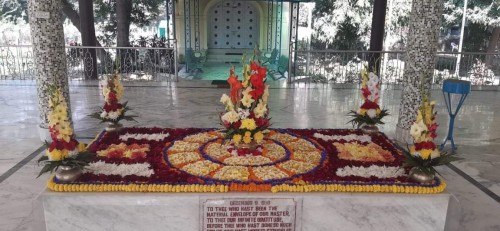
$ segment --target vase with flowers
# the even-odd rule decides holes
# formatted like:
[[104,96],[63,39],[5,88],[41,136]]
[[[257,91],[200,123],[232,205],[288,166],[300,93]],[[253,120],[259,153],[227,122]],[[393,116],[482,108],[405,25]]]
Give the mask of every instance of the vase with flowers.
[[220,115],[221,122],[225,129],[225,138],[229,140],[238,149],[247,149],[251,151],[257,149],[262,143],[270,125],[268,102],[269,92],[269,86],[265,84],[264,80],[267,74],[267,69],[263,67],[259,60],[253,59],[248,63],[244,63],[243,68],[243,79],[240,81],[234,71],[234,67],[230,69],[230,73],[227,81],[230,86],[230,95],[223,94],[220,101],[224,105],[225,111]]
[[374,133],[378,132],[377,124],[385,124],[382,120],[385,116],[390,115],[386,109],[380,109],[379,103],[380,95],[380,78],[376,74],[372,72],[368,72],[367,68],[362,69],[361,78],[362,76],[361,89],[362,93],[363,103],[357,111],[351,111],[348,115],[353,118],[349,121],[352,125],[362,129],[366,133]]
[[412,167],[409,173],[409,178],[414,181],[421,183],[429,183],[433,181],[437,172],[434,167],[441,165],[444,165],[453,161],[461,159],[448,153],[442,153],[438,148],[434,142],[434,140],[437,136],[437,130],[438,126],[435,120],[437,114],[434,110],[435,105],[435,101],[429,101],[429,95],[423,95],[421,105],[418,109],[416,119],[410,127],[410,134],[415,142],[410,146],[408,152],[404,152],[406,157],[405,166]]
[[92,117],[98,119],[103,123],[107,123],[107,126],[105,128],[106,131],[116,131],[120,130],[123,126],[120,122],[121,120],[134,121],[136,116],[130,115],[126,115],[127,111],[132,110],[127,106],[127,102],[122,104],[120,101],[123,96],[124,88],[121,82],[119,73],[116,73],[112,75],[107,77],[102,84],[102,94],[104,97],[105,102],[103,107],[97,112],[90,115]]
[[72,127],[68,117],[68,106],[64,97],[60,89],[52,85],[48,87],[49,99],[49,105],[50,111],[48,116],[49,124],[49,130],[51,138],[51,142],[46,144],[48,147],[44,155],[38,160],[38,165],[43,164],[44,165],[38,176],[38,177],[45,173],[56,171],[56,179],[60,181],[70,182],[75,180],[81,175],[83,168],[87,165],[89,161],[95,154],[87,152],[85,144],[79,142],[75,139]]

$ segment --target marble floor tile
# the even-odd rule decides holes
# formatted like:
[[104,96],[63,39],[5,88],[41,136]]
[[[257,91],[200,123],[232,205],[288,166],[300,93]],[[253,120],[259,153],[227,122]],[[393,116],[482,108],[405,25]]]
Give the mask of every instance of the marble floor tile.
[[[218,88],[205,81],[180,81],[176,83],[151,82],[125,83],[125,98],[133,109],[130,114],[138,115],[138,123],[124,123],[128,126],[194,127],[218,127],[218,114],[224,109],[219,102],[221,94],[227,93],[228,89]],[[455,163],[456,167],[494,193],[500,196],[500,151],[500,104],[495,103],[500,97],[500,91],[472,91],[457,118],[455,130],[455,140],[459,148],[456,153],[464,159]],[[349,128],[347,112],[358,107],[361,100],[358,90],[351,88],[333,88],[327,85],[304,84],[288,85],[278,82],[272,82],[270,104],[273,127],[286,128]],[[0,148],[0,175],[25,158],[43,144],[37,137],[38,112],[35,83],[31,82],[12,82],[0,81]],[[36,179],[36,174],[39,170],[35,163],[36,157],[0,184],[0,230],[31,230],[31,221],[29,217],[33,210],[32,200],[45,188],[46,176]],[[461,230],[500,230],[500,222],[497,217],[500,213],[500,204],[450,169],[445,167],[440,170],[448,182],[448,191],[456,196],[461,209],[459,219]],[[72,114],[77,137],[92,138],[102,129],[102,125],[87,116],[103,104],[97,82],[72,82],[70,86]],[[392,113],[385,120],[386,124],[379,128],[390,137],[394,137],[398,114],[401,91],[388,88],[382,91],[381,104]],[[440,90],[435,90],[432,97],[437,100],[438,105],[439,141],[446,137],[448,118]]]

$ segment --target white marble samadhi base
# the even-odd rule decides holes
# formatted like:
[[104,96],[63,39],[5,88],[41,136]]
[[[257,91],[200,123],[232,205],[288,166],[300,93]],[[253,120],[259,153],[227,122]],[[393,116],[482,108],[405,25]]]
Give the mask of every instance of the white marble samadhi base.
[[296,214],[299,225],[296,230],[310,231],[331,230],[407,230],[455,230],[455,222],[446,213],[454,213],[451,195],[446,193],[430,195],[391,194],[381,193],[228,193],[123,193],[119,192],[107,193],[60,193],[45,191],[36,200],[34,230],[45,230],[49,231],[64,230],[91,230],[96,231],[101,230],[112,231],[145,230],[149,231],[160,230],[170,230],[195,231],[200,230],[200,199],[215,198],[293,198],[302,202],[301,213]]

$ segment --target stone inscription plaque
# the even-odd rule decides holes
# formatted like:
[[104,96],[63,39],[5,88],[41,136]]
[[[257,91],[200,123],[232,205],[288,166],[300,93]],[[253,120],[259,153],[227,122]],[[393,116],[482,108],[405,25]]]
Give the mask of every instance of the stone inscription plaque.
[[297,208],[298,204],[295,199],[287,198],[226,198],[222,199],[206,199],[202,200],[202,217],[201,230],[208,231],[295,231],[297,227]]

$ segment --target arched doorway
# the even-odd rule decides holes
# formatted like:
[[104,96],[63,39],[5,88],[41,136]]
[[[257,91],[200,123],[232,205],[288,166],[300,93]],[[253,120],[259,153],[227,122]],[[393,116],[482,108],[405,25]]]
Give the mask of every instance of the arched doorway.
[[250,2],[246,1],[237,1],[230,0],[226,1],[222,1],[213,6],[209,11],[209,20],[207,24],[208,38],[208,48],[231,49],[253,49],[259,40],[259,17],[258,12]]

